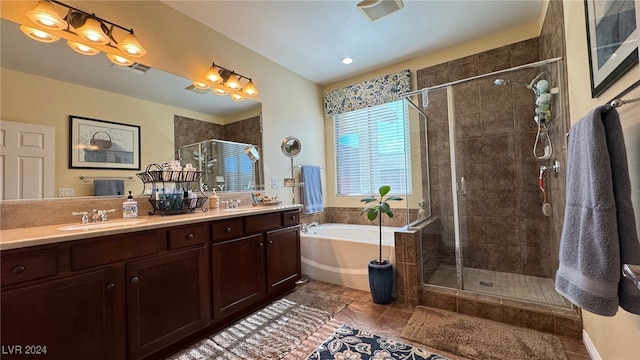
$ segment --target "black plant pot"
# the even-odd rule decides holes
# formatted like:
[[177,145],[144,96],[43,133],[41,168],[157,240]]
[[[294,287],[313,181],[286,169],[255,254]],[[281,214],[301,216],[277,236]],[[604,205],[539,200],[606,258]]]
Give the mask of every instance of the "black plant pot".
[[373,259],[368,264],[368,269],[369,283],[372,296],[374,302],[380,304],[387,304],[391,302],[391,297],[393,289],[393,270],[391,262],[384,259],[382,264],[378,264],[378,260]]

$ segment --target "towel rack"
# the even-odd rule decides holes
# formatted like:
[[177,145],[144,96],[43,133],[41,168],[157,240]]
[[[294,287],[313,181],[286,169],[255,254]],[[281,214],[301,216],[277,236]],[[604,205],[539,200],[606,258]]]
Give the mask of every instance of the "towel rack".
[[636,98],[628,100],[622,100],[621,98],[637,87],[640,86],[640,80],[638,80],[611,100],[606,104],[608,104],[613,107],[619,107],[626,104],[640,101],[640,98]]
[[94,180],[113,179],[117,180],[121,179],[125,181],[132,181],[134,180],[134,176],[132,175],[124,177],[108,176],[90,176],[80,175],[79,178],[84,182],[90,182]]
[[622,270],[623,276],[631,280],[634,284],[640,291],[640,265],[623,264]]

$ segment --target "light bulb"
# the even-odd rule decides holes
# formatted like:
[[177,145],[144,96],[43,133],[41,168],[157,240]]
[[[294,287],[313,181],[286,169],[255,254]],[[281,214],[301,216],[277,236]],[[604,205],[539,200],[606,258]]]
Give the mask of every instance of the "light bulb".
[[35,7],[25,13],[28,18],[33,22],[38,25],[54,30],[62,30],[68,27],[66,22],[60,17],[52,3],[48,1],[39,1]]
[[242,90],[243,93],[248,96],[255,96],[259,93],[252,81],[249,78],[249,81]]
[[44,31],[23,25],[20,25],[20,30],[24,33],[29,37],[34,40],[47,43],[51,43],[56,41],[60,38],[58,36],[48,33]]
[[114,63],[114,64],[122,66],[130,66],[134,64],[135,62],[129,59],[128,59],[116,54],[112,54],[108,53],[107,55],[108,59]]
[[219,73],[216,67],[215,66],[211,66],[207,73],[205,74],[205,78],[210,81],[214,83],[219,83],[223,80]]
[[82,26],[76,30],[77,35],[83,39],[96,44],[106,45],[110,42],[110,38],[103,32],[101,23],[93,18],[88,18]]
[[146,54],[146,50],[141,46],[136,36],[132,33],[128,33],[122,41],[117,44],[117,48],[121,50],[125,54],[136,57],[144,56]]
[[101,52],[99,50],[84,44],[77,42],[71,41],[67,41],[68,46],[72,48],[75,51],[81,54],[86,55],[95,55]]
[[235,90],[240,88],[240,85],[238,77],[235,73],[232,72],[229,76],[228,80],[226,81],[224,85],[231,89]]

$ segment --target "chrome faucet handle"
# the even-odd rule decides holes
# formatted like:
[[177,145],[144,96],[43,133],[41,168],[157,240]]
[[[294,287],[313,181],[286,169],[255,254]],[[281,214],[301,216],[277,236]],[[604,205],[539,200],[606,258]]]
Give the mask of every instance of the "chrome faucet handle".
[[84,211],[86,212],[72,212],[72,215],[77,216],[82,215],[81,224],[85,224],[89,223],[89,221],[88,212]]
[[115,209],[110,209],[108,210],[98,210],[97,214],[98,214],[100,221],[104,222],[107,221],[108,221],[108,217],[107,213],[114,212],[115,212]]

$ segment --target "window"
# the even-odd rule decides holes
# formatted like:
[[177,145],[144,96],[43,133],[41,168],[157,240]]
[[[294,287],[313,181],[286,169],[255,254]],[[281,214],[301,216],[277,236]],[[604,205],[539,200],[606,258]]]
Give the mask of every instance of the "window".
[[399,194],[406,194],[411,187],[410,176],[408,121],[407,107],[402,99],[394,102],[340,114],[334,117],[334,134],[337,195],[342,196],[376,194],[380,185],[391,185],[392,193]]

